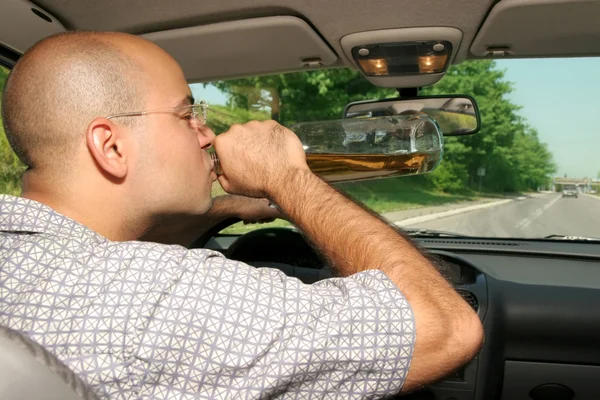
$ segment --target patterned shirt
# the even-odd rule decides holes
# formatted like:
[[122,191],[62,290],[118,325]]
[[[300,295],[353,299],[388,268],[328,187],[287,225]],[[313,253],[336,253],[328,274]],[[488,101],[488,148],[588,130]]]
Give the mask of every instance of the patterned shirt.
[[137,241],[113,242],[75,221],[38,202],[12,196],[0,195],[0,322],[27,335],[55,354],[100,394],[111,399],[147,398],[152,399],[221,399],[280,398],[289,399],[378,397],[399,391],[405,379],[413,352],[415,337],[413,313],[406,299],[384,273],[376,270],[365,271],[346,278],[331,278],[308,285],[275,269],[257,268],[224,258],[219,252]]

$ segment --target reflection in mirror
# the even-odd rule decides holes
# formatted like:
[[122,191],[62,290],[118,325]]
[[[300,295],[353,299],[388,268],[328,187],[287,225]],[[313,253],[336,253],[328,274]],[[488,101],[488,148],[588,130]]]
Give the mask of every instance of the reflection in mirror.
[[373,101],[349,103],[344,112],[344,118],[367,118],[381,116],[416,114],[425,114],[437,121],[444,136],[452,136],[474,134],[480,129],[480,120],[477,106],[474,100],[467,96],[448,96],[446,97],[425,97],[406,99],[389,99]]

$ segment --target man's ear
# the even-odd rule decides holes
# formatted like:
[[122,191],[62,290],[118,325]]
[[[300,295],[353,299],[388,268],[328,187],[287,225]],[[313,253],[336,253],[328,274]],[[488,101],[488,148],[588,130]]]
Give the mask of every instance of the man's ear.
[[123,135],[125,133],[123,128],[102,117],[97,117],[88,126],[86,133],[86,142],[89,150],[92,156],[101,170],[115,178],[122,179],[126,176],[128,169],[125,142]]

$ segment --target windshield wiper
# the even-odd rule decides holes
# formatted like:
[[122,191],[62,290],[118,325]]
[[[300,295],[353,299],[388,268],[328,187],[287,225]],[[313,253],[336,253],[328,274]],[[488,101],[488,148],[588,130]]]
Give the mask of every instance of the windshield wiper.
[[545,236],[544,239],[568,240],[577,241],[596,241],[600,242],[600,238],[592,237],[573,236],[556,234],[550,234],[552,235]]
[[410,236],[421,237],[442,237],[463,238],[468,238],[473,236],[464,235],[446,231],[420,228],[402,228],[402,231]]

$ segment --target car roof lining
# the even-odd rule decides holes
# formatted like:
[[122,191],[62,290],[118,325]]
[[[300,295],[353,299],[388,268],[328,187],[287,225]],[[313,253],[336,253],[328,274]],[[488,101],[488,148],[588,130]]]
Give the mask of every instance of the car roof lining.
[[[476,44],[489,42],[484,35],[492,32],[494,42],[502,42],[502,35],[518,28],[520,34],[509,36],[517,43],[512,47],[527,49],[508,57],[547,57],[555,54],[535,52],[536,44],[548,30],[545,25],[521,23],[517,28],[510,28],[510,18],[500,18],[503,10],[520,7],[525,10],[533,4],[538,6],[535,12],[528,15],[539,15],[547,7],[556,7],[557,3],[575,6],[590,7],[591,0],[448,0],[379,0],[366,6],[364,0],[329,0],[317,3],[313,0],[237,0],[233,2],[210,0],[199,2],[195,0],[128,0],[125,8],[120,0],[35,0],[35,5],[26,0],[10,0],[0,7],[5,11],[16,4],[25,9],[36,8],[50,15],[57,25],[53,28],[43,24],[31,12],[29,17],[37,20],[15,21],[14,12],[0,12],[0,43],[14,51],[21,52],[29,45],[57,30],[85,30],[118,31],[142,35],[157,36],[161,32],[190,28],[201,28],[210,24],[230,23],[244,25],[252,18],[279,16],[297,17],[312,29],[314,36],[322,41],[317,47],[322,45],[330,49],[337,59],[323,63],[322,67],[354,67],[342,48],[342,38],[354,33],[390,29],[424,27],[449,27],[458,29],[462,34],[462,40],[453,60],[455,64],[470,58],[495,58]],[[281,48],[275,48],[268,39],[253,45],[262,47],[256,53],[252,70],[240,72],[239,68],[225,69],[218,77],[208,67],[205,75],[199,67],[188,79],[195,82],[260,74],[269,74],[303,69],[302,65],[293,68],[288,64],[271,62]],[[227,63],[243,65],[248,56],[248,40],[221,41],[219,35],[212,34],[210,46],[202,46],[199,34],[197,49],[190,45],[189,57],[183,51],[178,60],[182,64],[194,62],[197,53],[202,52],[205,47],[226,48]],[[556,55],[579,56],[600,55],[600,41],[590,39],[584,55],[556,49]],[[562,24],[572,37],[578,28],[578,21],[564,20]],[[289,59],[294,57],[295,46],[291,43],[285,55]],[[566,37],[555,42],[566,48],[572,43]],[[12,21],[10,33],[1,28]],[[401,87],[410,87],[410,81]],[[42,30],[32,29],[33,24]],[[17,47],[10,42],[20,42]],[[305,56],[299,52],[297,58]],[[213,59],[206,62],[219,62]]]
[[[193,0],[129,0],[126,10],[119,1],[38,0],[37,4],[56,17],[69,29],[115,30],[138,34],[162,30],[180,28],[218,22],[265,16],[284,15],[299,16],[310,22],[317,32],[321,34],[338,55],[343,54],[339,43],[342,37],[351,33],[390,28],[444,26],[455,27],[462,31],[469,44],[472,40],[493,2],[492,0],[387,0],[377,0],[377,7],[365,7],[364,0],[328,0],[317,3],[313,0],[237,0],[233,2],[208,0],[201,2]],[[469,48],[465,48],[458,58],[465,59]]]
[[[273,16],[296,16],[305,21],[337,56],[337,60],[326,67],[354,67],[347,59],[340,42],[343,37],[352,33],[394,28],[413,27],[454,27],[460,30],[466,43],[471,42],[494,0],[454,0],[450,2],[443,0],[378,0],[376,7],[366,7],[364,0],[330,0],[317,3],[313,0],[238,0],[234,2],[182,0],[128,0],[126,9],[118,0],[91,1],[67,0],[35,0],[37,5],[58,19],[67,29],[88,30],[111,30],[139,34],[149,34],[153,32],[192,27],[220,22],[239,21],[243,19]],[[454,61],[459,62],[468,57],[468,46],[460,45]],[[244,43],[240,43],[238,48],[230,47],[230,62],[236,53],[243,54]],[[282,72],[281,68],[268,70],[269,60],[265,59],[264,73]],[[207,80],[194,75],[193,81]],[[243,57],[239,57],[238,63],[243,63]],[[236,72],[228,77],[239,76]]]
[[[274,16],[246,19],[150,33],[141,36],[154,42],[171,54],[180,64],[188,81],[199,81],[216,80],[240,76],[267,74],[274,70],[282,72],[325,66],[332,66],[338,62],[338,57],[315,31],[302,19],[290,16]],[[202,50],[193,50],[197,43],[202,43]],[[231,52],[231,47],[240,46],[236,52]]]

